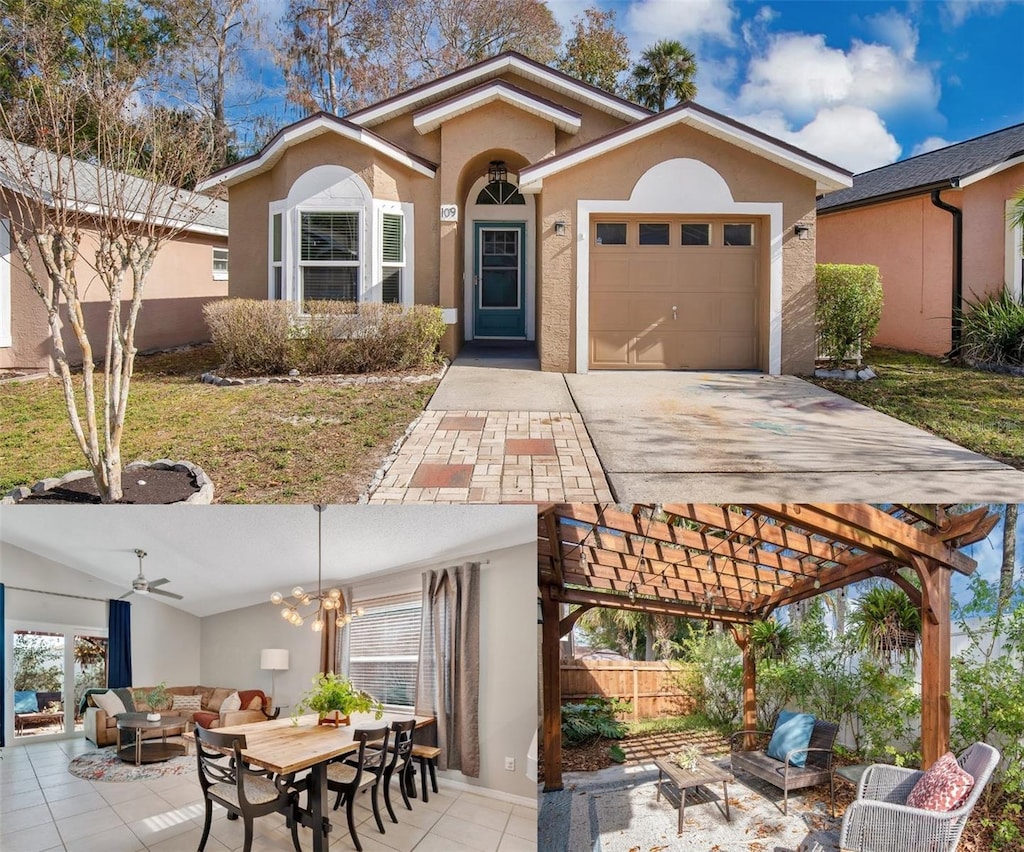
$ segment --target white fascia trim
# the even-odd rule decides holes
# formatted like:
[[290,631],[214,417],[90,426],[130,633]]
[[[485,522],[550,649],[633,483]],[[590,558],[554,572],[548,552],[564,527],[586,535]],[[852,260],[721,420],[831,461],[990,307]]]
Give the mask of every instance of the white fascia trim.
[[420,101],[427,100],[452,89],[463,89],[477,80],[486,79],[511,68],[526,77],[571,94],[579,100],[603,111],[626,120],[639,121],[649,116],[650,112],[640,107],[627,104],[614,97],[564,79],[559,75],[526,63],[518,58],[505,55],[470,68],[449,78],[430,85],[392,101],[368,109],[348,118],[354,124],[371,127],[406,111]]
[[959,178],[957,184],[959,188],[965,188],[973,184],[981,181],[1001,172],[1019,165],[1024,164],[1024,155],[1020,155],[1000,163],[993,165],[964,177]]
[[208,178],[197,185],[197,191],[203,191],[222,185],[230,186],[244,179],[268,170],[278,161],[287,148],[325,133],[333,133],[360,143],[427,177],[434,178],[435,170],[419,162],[397,147],[368,132],[337,123],[321,116],[310,122],[296,126],[283,132],[276,142],[264,149],[256,159],[238,165]]
[[808,159],[724,122],[694,111],[684,109],[679,111],[657,116],[603,141],[585,147],[554,162],[541,162],[523,169],[520,175],[520,192],[533,194],[539,192],[544,178],[644,138],[676,124],[683,123],[727,141],[815,180],[817,192],[826,192],[853,186],[853,178],[842,172],[826,168]]
[[452,99],[441,105],[428,108],[414,115],[413,122],[415,129],[421,134],[426,134],[438,128],[441,124],[450,119],[496,100],[502,101],[539,117],[549,120],[562,130],[570,134],[576,134],[582,126],[581,116],[571,110],[560,108],[524,93],[517,91],[499,80],[491,85]]
[[589,373],[589,273],[590,223],[591,215],[615,213],[639,214],[767,216],[769,220],[770,240],[769,295],[769,311],[768,326],[769,342],[768,375],[781,375],[783,263],[783,204],[779,202],[738,202],[714,204],[689,209],[689,204],[653,204],[632,200],[581,200],[577,202],[576,315],[576,373]]

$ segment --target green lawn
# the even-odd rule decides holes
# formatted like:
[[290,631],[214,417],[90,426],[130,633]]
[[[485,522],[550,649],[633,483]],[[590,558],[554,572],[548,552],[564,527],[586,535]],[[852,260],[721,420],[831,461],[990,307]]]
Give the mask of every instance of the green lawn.
[[946,438],[964,447],[1024,470],[1024,378],[954,366],[927,356],[872,348],[865,359],[877,372],[878,378],[864,383],[814,379],[816,384],[882,412]]
[[[189,460],[202,466],[214,483],[216,502],[352,502],[358,497],[392,445],[424,407],[437,382],[372,384],[367,386],[339,387],[319,383],[222,388],[198,383],[199,373],[216,365],[217,359],[208,348],[193,351],[137,358],[122,453],[123,460],[168,458]],[[58,380],[0,384],[0,491],[86,466],[70,430]]]

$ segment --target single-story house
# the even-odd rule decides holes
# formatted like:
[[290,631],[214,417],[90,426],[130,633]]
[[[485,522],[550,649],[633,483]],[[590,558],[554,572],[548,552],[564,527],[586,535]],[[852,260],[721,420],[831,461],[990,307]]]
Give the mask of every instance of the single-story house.
[[440,305],[449,327],[443,345],[454,354],[466,340],[495,339],[536,340],[542,369],[583,372],[593,369],[755,369],[774,374],[811,372],[814,358],[815,197],[852,185],[850,172],[691,102],[657,114],[515,53],[503,53],[340,118],[320,112],[282,129],[262,151],[209,177],[199,188],[228,187],[231,212],[232,297],[304,301],[319,298]]
[[[228,237],[227,203],[188,192],[177,197],[182,208],[192,210],[183,229],[172,223],[177,233],[160,248],[148,277],[136,332],[136,347],[141,351],[164,348],[209,340],[209,333],[202,312],[205,303],[228,295]],[[35,178],[44,183],[28,191],[18,184],[25,171],[18,163],[50,163],[53,156],[27,145],[15,146],[10,140],[0,139],[0,368],[30,371],[52,370],[54,361],[45,307],[30,282],[21,259],[11,239],[11,220],[19,215],[16,194],[34,199],[54,170],[40,164]],[[102,355],[108,302],[108,292],[84,256],[77,261],[76,272],[83,297],[86,326],[97,358]],[[85,247],[96,240],[95,216],[102,215],[103,204],[95,187],[97,166],[83,163],[75,203],[80,206],[82,243]],[[71,361],[81,361],[81,353],[65,315],[65,346]],[[139,189],[140,178],[132,177],[131,198],[146,198],[151,194]],[[41,260],[33,265],[42,271]]]
[[822,197],[818,203],[818,261],[825,263],[870,263],[880,268],[886,302],[874,344],[939,356],[958,348],[956,316],[960,307],[1006,289],[1018,299],[1022,293],[1021,231],[1010,228],[1007,219],[1013,193],[1024,186],[1024,123],[856,175],[852,187]]

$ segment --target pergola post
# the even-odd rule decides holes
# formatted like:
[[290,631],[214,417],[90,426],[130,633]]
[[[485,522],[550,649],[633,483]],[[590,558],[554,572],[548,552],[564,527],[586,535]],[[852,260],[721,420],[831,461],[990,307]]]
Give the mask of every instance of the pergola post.
[[562,790],[562,769],[560,720],[561,704],[559,603],[552,595],[551,586],[541,586],[542,629],[543,748],[544,762],[544,791]]
[[[757,729],[756,698],[756,663],[748,627],[737,627],[732,630],[733,636],[742,653],[743,679],[743,730],[753,730]],[[756,747],[756,739],[754,735],[748,733],[744,738],[743,749],[751,750]]]
[[950,724],[951,656],[951,569],[928,560],[914,558],[914,567],[922,580],[921,626],[921,733],[922,767],[928,768],[949,749]]

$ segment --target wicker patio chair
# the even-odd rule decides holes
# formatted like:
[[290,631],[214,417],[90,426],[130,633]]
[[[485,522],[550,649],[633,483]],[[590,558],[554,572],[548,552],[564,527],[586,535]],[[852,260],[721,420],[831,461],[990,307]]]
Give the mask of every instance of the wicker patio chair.
[[923,771],[878,764],[870,767],[861,779],[856,800],[847,808],[843,820],[840,839],[840,849],[861,852],[955,852],[968,818],[1001,758],[997,749],[978,741],[957,757],[958,765],[976,780],[967,801],[957,810],[946,812],[919,809],[906,806],[906,800]]

